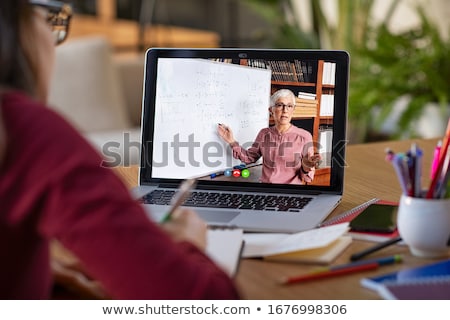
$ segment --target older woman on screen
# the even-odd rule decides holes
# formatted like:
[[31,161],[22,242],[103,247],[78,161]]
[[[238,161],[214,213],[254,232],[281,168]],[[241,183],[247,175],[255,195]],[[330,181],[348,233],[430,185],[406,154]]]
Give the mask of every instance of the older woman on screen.
[[320,161],[320,155],[314,153],[313,143],[311,134],[307,131],[293,125],[291,121],[296,102],[294,93],[290,90],[286,89],[281,89],[272,94],[270,101],[269,111],[275,123],[274,126],[262,129],[249,149],[244,149],[235,139],[231,128],[223,124],[219,124],[218,129],[218,134],[232,149],[233,157],[247,164],[253,163],[257,161],[262,157],[263,161],[261,182],[268,183],[295,184],[303,184],[311,182],[314,178],[314,172]]

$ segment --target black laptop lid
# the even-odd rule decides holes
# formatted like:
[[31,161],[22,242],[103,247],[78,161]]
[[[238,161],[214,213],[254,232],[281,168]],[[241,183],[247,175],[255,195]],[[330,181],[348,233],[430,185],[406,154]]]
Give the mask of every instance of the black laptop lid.
[[[177,185],[183,179],[194,177],[198,179],[198,188],[213,188],[225,190],[285,191],[294,193],[321,192],[342,194],[343,187],[349,68],[349,55],[342,51],[306,50],[226,49],[171,49],[155,48],[147,51],[144,78],[141,161],[139,180],[141,185],[160,184]],[[279,89],[289,89],[298,97],[291,124],[310,132],[313,138],[315,151],[322,155],[322,162],[316,171],[314,180],[308,184],[261,183],[257,176],[261,169],[262,159],[255,163],[246,165],[232,157],[231,148],[217,135],[217,124],[223,123],[232,128],[236,138],[243,147],[250,147],[261,129],[273,125],[268,109],[270,94]]]

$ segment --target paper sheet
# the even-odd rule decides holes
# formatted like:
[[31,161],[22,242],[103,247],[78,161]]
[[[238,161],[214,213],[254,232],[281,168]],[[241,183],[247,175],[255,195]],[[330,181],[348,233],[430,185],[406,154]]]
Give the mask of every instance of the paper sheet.
[[349,227],[349,222],[329,226],[310,230],[293,234],[253,233],[245,233],[244,236],[245,247],[242,255],[244,258],[257,257],[291,252],[312,249],[327,246],[348,231]]

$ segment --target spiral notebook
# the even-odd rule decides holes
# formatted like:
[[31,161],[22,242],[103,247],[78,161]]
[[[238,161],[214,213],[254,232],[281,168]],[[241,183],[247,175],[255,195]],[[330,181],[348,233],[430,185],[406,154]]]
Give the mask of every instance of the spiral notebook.
[[391,300],[450,300],[450,277],[444,277],[442,278],[430,279],[404,283],[388,283],[381,285],[376,289],[381,298]]
[[[368,207],[373,204],[397,205],[399,203],[390,201],[382,200],[377,198],[373,198],[347,211],[321,223],[318,227],[323,227],[345,222],[349,222],[355,218],[361,213]],[[363,240],[375,242],[382,242],[399,236],[397,228],[394,232],[390,233],[363,232],[349,231],[349,235],[354,239],[359,240]]]
[[377,291],[383,298],[394,299],[439,299],[438,297],[445,299],[450,299],[450,259],[417,267],[404,269],[394,272],[373,277],[361,278],[361,285],[366,288]]
[[348,236],[344,236],[348,229],[348,223],[343,223],[323,228],[318,228],[293,234],[267,233],[246,233],[244,236],[245,245],[242,257],[247,258],[262,258],[266,260],[284,262],[308,263],[313,264],[329,264],[350,245],[352,238]]

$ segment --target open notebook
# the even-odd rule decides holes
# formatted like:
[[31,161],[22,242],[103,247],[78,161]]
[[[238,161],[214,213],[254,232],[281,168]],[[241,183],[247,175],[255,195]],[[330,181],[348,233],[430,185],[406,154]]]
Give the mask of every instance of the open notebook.
[[343,235],[348,231],[348,223],[342,223],[327,227],[314,229],[293,234],[267,233],[246,233],[244,236],[245,247],[242,255],[245,258],[263,258],[266,260],[284,262],[306,263],[313,264],[329,264],[343,252],[350,244],[352,240],[351,237]]
[[[298,232],[316,227],[341,201],[343,187],[349,58],[348,53],[341,51],[309,50],[232,49],[167,49],[157,48],[146,51],[142,116],[141,162],[139,176],[139,186],[134,190],[137,197],[141,198],[151,217],[158,221],[167,212],[172,196],[183,179],[194,178],[198,180],[196,189],[183,205],[193,208],[209,225],[238,227],[248,231],[285,232]],[[291,122],[295,126],[309,132],[313,138],[313,143],[309,147],[322,154],[323,164],[316,170],[313,182],[306,184],[292,184],[272,182],[261,182],[262,168],[272,160],[264,156],[253,163],[244,164],[234,158],[230,146],[218,137],[217,124],[225,124],[233,129],[234,137],[242,146],[249,147],[262,129],[272,126],[273,122],[269,115],[269,96],[278,89],[289,89],[298,97]],[[288,145],[282,143],[274,152],[277,157],[285,158]],[[291,155],[295,161],[285,161],[295,167],[304,150],[293,150]],[[300,175],[299,166],[296,174]]]
[[237,273],[244,244],[243,239],[243,229],[209,229],[207,233],[207,243],[206,254],[220,267],[232,278]]

